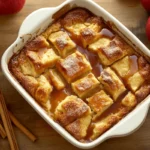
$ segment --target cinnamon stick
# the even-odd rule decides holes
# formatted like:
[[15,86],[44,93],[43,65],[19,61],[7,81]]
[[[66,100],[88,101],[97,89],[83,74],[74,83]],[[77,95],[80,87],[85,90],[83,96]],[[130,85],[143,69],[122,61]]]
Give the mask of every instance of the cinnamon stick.
[[6,138],[6,133],[2,125],[0,123],[0,134],[3,139]]
[[8,139],[11,149],[12,150],[19,150],[19,149],[16,139],[13,129],[9,115],[5,102],[2,92],[0,90],[0,112],[1,116],[4,126]]
[[10,118],[14,125],[22,131],[30,140],[34,142],[35,141],[38,139],[26,128],[22,125],[10,111],[8,111],[9,113]]

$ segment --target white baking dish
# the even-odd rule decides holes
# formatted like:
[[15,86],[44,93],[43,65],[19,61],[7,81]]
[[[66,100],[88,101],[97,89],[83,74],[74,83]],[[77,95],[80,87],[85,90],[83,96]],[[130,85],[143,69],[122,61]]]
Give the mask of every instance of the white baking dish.
[[51,127],[53,128],[67,140],[75,146],[80,148],[87,149],[92,148],[109,138],[116,137],[124,136],[130,134],[134,131],[141,125],[145,118],[147,114],[149,108],[150,102],[150,98],[149,96],[141,103],[129,114],[118,123],[94,141],[90,143],[82,143],[78,141],[72,136],[62,127],[58,124],[53,121],[34,100],[24,89],[11,74],[8,69],[8,62],[11,56],[16,52],[22,48],[25,44],[27,40],[31,40],[35,35],[39,34],[53,21],[52,16],[55,13],[66,6],[75,6],[84,7],[88,9],[96,15],[99,16],[103,17],[105,21],[110,21],[115,25],[118,30],[122,32],[122,34],[126,37],[131,41],[132,41],[132,45],[135,46],[136,44],[136,49],[144,54],[145,56],[150,57],[150,53],[148,49],[123,25],[121,23],[105,10],[94,2],[90,0],[67,0],[59,6],[57,7],[53,7],[43,8],[36,11],[32,13],[25,19],[20,28],[18,36],[16,40],[5,52],[2,57],[1,63],[3,72],[7,78],[14,87],[24,98]]

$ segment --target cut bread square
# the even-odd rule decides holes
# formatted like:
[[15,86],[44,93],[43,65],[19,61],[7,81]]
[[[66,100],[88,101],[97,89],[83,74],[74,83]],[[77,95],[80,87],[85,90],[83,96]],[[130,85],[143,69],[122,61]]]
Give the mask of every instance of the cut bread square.
[[89,73],[89,74],[82,78],[76,81],[71,84],[72,86],[73,91],[80,97],[83,98],[85,98],[93,94],[93,91],[94,93],[100,84],[98,80],[96,78],[92,73]]
[[56,66],[60,73],[61,73],[68,83],[70,83],[76,80],[80,77],[85,75],[87,73],[92,70],[90,63],[88,62],[84,55],[78,52],[77,52],[75,53],[74,53],[68,56],[64,59],[59,60]]
[[128,92],[128,94],[123,98],[122,103],[124,106],[129,108],[130,109],[134,107],[135,105],[136,107],[137,101],[135,95],[130,92]]
[[48,73],[49,76],[52,83],[57,90],[61,90],[65,88],[65,82],[61,75],[60,74],[56,69],[50,69]]
[[67,33],[63,31],[60,31],[52,33],[49,37],[49,40],[54,46],[58,51],[61,56],[64,57],[65,57],[70,54],[74,52],[76,47],[76,44],[72,41]]
[[90,109],[88,105],[82,100],[76,96],[72,95],[68,96],[64,99],[64,100],[60,102],[56,108],[55,113],[54,111],[54,115],[57,122],[58,121],[61,125],[66,126],[71,123],[75,121],[85,115],[89,110]]
[[113,104],[113,100],[111,99],[109,95],[107,95],[105,91],[101,90],[100,92],[96,93],[92,96],[89,98],[87,98],[88,104],[93,111],[94,112],[93,119],[96,119],[98,117],[105,111]]
[[118,97],[126,91],[126,89],[124,85],[120,79],[113,70],[109,67],[105,69],[104,69],[102,73],[101,72],[101,76],[98,78],[100,81],[101,84],[102,82],[103,87],[112,97],[115,101],[116,101]]
[[66,130],[70,132],[77,140],[81,140],[85,138],[88,133],[86,132],[88,132],[88,128],[91,122],[91,118],[92,118],[91,114],[91,110],[89,109],[87,113],[80,118],[79,118],[73,122],[66,126]]
[[140,86],[144,83],[144,79],[142,75],[138,72],[136,73],[130,77],[128,78],[127,83],[130,89],[134,92],[138,89],[139,89]]

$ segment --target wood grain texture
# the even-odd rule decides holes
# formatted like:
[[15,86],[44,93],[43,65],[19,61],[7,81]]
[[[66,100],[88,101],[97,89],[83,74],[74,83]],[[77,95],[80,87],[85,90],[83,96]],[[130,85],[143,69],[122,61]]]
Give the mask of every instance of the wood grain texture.
[[[16,136],[19,144],[20,150],[71,150],[76,150],[76,148],[70,144],[53,130],[29,105],[18,93],[11,85],[6,79],[2,73],[1,68],[0,69],[0,86],[7,102],[9,108],[22,123],[26,125],[28,129],[29,129],[38,137],[38,141],[33,143],[24,135],[16,128],[14,128]],[[95,1],[118,19],[132,31],[144,44],[150,48],[150,45],[145,35],[145,26],[148,15],[145,11],[140,4],[139,0],[95,0]],[[25,5],[22,11],[17,14],[13,15],[4,16],[0,16],[0,59],[2,54],[11,43],[16,39],[19,28],[21,24],[25,17],[33,11],[43,7],[49,7],[47,6],[53,7],[61,4],[64,0],[27,0]],[[141,128],[133,134],[126,137],[120,138],[111,139],[106,141],[93,150],[100,150],[98,149],[107,150],[141,150],[150,150],[150,112],[145,122]],[[9,150],[9,145],[7,139],[4,140],[0,138],[0,150]]]

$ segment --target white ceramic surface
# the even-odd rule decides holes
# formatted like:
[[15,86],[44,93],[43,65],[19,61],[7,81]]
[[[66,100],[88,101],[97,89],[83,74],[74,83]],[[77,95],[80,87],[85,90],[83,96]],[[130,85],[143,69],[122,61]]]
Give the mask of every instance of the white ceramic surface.
[[73,5],[76,4],[77,6],[84,7],[88,9],[96,15],[99,16],[103,17],[105,21],[109,21],[113,22],[118,29],[137,47],[146,55],[150,58],[150,52],[145,46],[145,45],[140,42],[139,39],[134,36],[129,30],[110,14],[108,12],[91,0],[68,0],[63,3],[57,7],[53,7],[43,8],[33,12],[24,20],[19,31],[18,37],[14,43],[6,50],[2,57],[1,63],[3,72],[6,77],[14,87],[24,98],[51,127],[53,128],[67,140],[75,146],[84,149],[88,149],[92,148],[106,140],[106,139],[114,137],[118,137],[124,136],[130,134],[134,131],[141,125],[145,118],[147,114],[149,108],[150,102],[150,96],[149,96],[141,103],[129,114],[113,127],[91,143],[82,143],[78,141],[72,136],[62,127],[51,119],[35,101],[24,89],[11,74],[8,69],[8,61],[15,51],[16,52],[22,48],[25,44],[27,40],[30,40],[36,36],[36,35],[41,33],[52,21],[52,15],[60,9],[67,4]]

